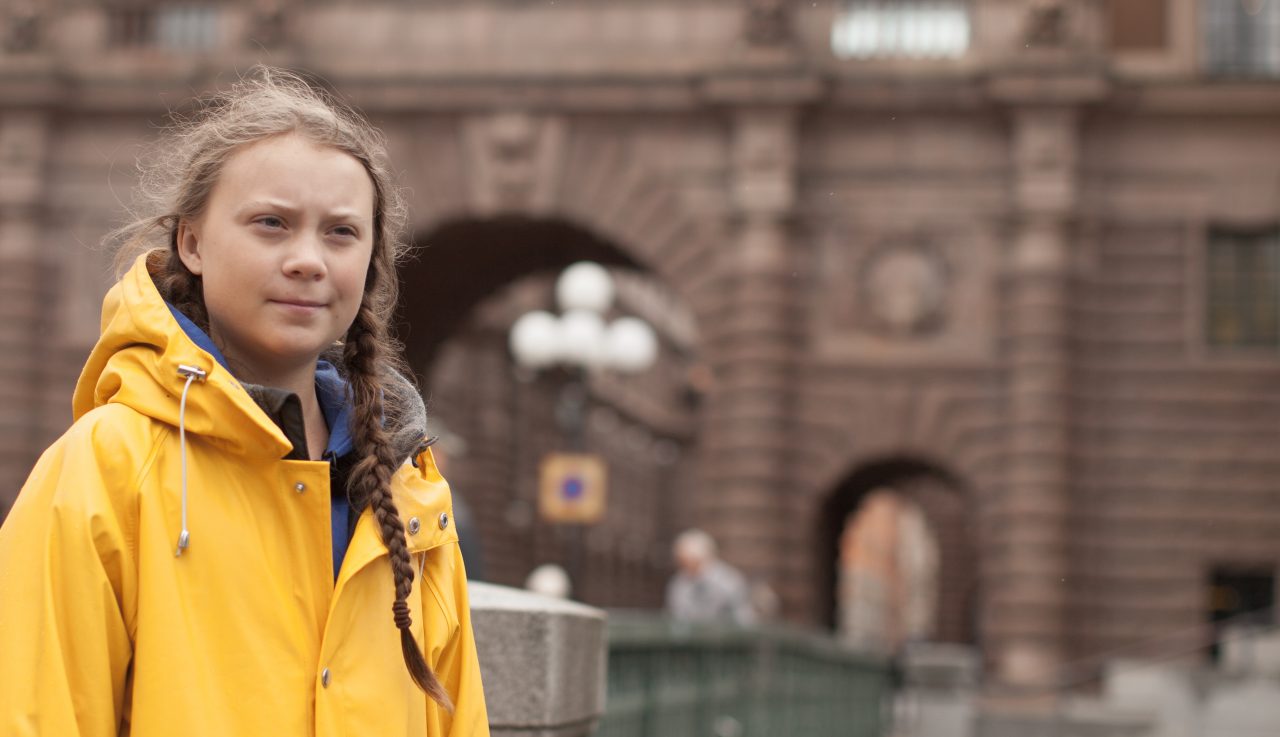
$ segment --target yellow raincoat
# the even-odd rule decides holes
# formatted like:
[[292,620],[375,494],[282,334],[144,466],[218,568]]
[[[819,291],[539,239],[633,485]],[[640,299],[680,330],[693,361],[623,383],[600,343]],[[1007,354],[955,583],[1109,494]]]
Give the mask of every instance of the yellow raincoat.
[[[392,489],[420,575],[409,599],[415,638],[456,706],[453,714],[441,710],[416,687],[407,672],[392,614],[393,580],[386,549],[367,507],[361,514],[335,583],[333,572],[328,462],[280,460],[292,449],[284,434],[229,373],[185,334],[167,308],[140,259],[104,302],[102,335],[83,371],[74,396],[75,424],[41,457],[0,531],[0,735],[171,737],[489,735],[449,490],[427,450],[395,475]],[[184,526],[182,501],[185,456],[189,547],[178,557],[174,550]],[[208,376],[188,386],[179,365],[201,368]],[[180,439],[180,399],[187,392]]]

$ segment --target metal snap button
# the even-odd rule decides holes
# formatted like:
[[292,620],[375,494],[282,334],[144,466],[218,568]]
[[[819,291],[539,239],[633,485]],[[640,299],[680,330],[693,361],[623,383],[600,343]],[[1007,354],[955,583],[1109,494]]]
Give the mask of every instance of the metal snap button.
[[418,517],[413,517],[409,520],[408,527],[408,532],[415,535],[419,532],[420,528],[420,521]]
[[301,482],[297,482],[294,488],[297,493],[303,493],[306,488],[305,484]]
[[331,678],[330,670],[328,668],[324,668],[321,674],[321,683],[323,687],[327,688],[330,684]]
[[445,530],[449,524],[449,517],[448,513],[442,512],[439,517],[439,526],[441,530]]

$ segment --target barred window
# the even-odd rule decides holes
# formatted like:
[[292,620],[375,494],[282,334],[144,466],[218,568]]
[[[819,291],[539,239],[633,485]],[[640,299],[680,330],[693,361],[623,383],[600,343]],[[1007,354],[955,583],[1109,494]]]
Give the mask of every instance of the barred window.
[[1207,258],[1207,340],[1210,345],[1226,347],[1280,347],[1280,227],[1258,231],[1213,230],[1210,235]]
[[211,4],[152,4],[140,3],[113,7],[108,10],[108,39],[111,46],[118,48],[155,48],[178,52],[207,50],[215,47],[218,41],[220,16],[218,7]]
[[968,0],[839,0],[836,19],[832,28],[831,43],[834,54],[842,58],[864,59],[879,58],[957,58],[964,55],[970,44],[970,13]]
[[1202,0],[1202,41],[1206,70],[1210,75],[1236,77],[1280,77],[1280,3],[1275,0]]
[[209,50],[217,44],[219,15],[217,8],[210,5],[193,5],[166,5],[160,10],[157,20],[157,44],[163,48],[176,51]]
[[155,30],[155,8],[143,6],[110,7],[107,12],[107,21],[108,43],[112,48],[139,48],[151,45]]

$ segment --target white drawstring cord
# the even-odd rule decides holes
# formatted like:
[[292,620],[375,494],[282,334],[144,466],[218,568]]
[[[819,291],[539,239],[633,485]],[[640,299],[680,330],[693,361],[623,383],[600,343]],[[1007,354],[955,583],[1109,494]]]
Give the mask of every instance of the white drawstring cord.
[[185,407],[189,388],[195,379],[204,380],[206,372],[200,368],[184,365],[179,365],[178,370],[179,374],[186,377],[186,382],[180,400],[179,427],[181,458],[181,517],[182,529],[178,540],[175,557],[180,557],[185,549],[189,546],[190,534],[187,525],[188,482],[187,477],[187,456],[185,438]]

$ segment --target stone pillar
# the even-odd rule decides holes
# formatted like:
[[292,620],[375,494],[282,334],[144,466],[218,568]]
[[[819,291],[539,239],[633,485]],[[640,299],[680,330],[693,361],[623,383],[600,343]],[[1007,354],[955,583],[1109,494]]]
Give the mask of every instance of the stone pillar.
[[1007,485],[994,533],[999,554],[994,570],[990,615],[998,676],[1008,685],[1043,686],[1052,683],[1064,658],[1065,611],[1068,570],[1067,545],[1067,511],[1069,502],[1070,388],[1069,324],[1070,243],[1067,228],[1075,206],[1076,122],[1072,108],[1026,108],[1014,110],[1013,143],[1015,226],[1006,311],[1009,381],[1009,433]]
[[1010,112],[1012,245],[1007,258],[1003,325],[1006,351],[1008,436],[1004,485],[991,504],[984,547],[984,641],[997,684],[1014,687],[1015,701],[1041,707],[1051,699],[1022,698],[1028,695],[1055,696],[1068,638],[1067,608],[1071,574],[1068,547],[1071,412],[1070,289],[1075,265],[1083,262],[1074,251],[1072,232],[1078,205],[1079,110],[1108,96],[1101,2],[983,0],[978,9],[990,16],[1005,15],[1001,39],[989,38],[993,72],[987,84],[991,98]]
[[607,644],[605,612],[569,601],[557,600],[506,587],[470,582],[468,586],[477,651],[492,734],[496,737],[586,737],[593,732],[605,709]]
[[55,337],[47,328],[52,302],[46,298],[51,292],[44,254],[49,250],[42,240],[42,233],[49,130],[47,116],[39,111],[0,109],[0,515],[7,511],[36,458],[41,437],[40,410],[42,359],[47,353],[47,342]]
[[750,576],[767,579],[792,609],[802,592],[786,591],[783,569],[788,551],[787,539],[804,525],[788,513],[787,496],[793,485],[788,469],[792,386],[800,326],[796,311],[794,251],[788,221],[793,205],[796,138],[794,109],[780,106],[735,108],[731,120],[731,196],[735,214],[733,247],[726,249],[722,269],[726,284],[723,318],[715,328],[712,360],[716,378],[708,430],[710,488],[699,498],[700,516],[720,544],[723,556]]

